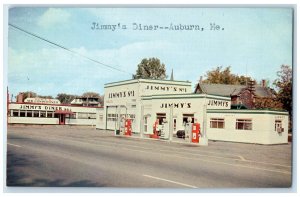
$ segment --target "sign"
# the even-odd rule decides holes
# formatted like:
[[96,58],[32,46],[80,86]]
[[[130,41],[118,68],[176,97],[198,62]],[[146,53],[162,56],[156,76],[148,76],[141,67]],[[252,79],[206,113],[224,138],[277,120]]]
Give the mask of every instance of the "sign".
[[38,98],[27,98],[23,101],[26,103],[35,103],[50,104],[61,104],[61,103],[58,99],[54,99]]
[[71,108],[66,106],[56,106],[40,105],[20,105],[20,109],[23,110],[38,110],[53,111],[60,110],[67,111],[71,111]]
[[191,103],[162,103],[160,107],[161,108],[167,108],[171,107],[176,108],[191,108]]
[[130,97],[134,97],[135,93],[135,91],[131,90],[133,91],[123,91],[119,92],[111,93],[108,94],[108,98],[121,98]]
[[146,88],[146,90],[151,90],[164,91],[169,92],[167,91],[180,92],[185,92],[183,93],[187,92],[187,88],[183,87],[169,86],[152,85],[151,85],[147,85]]
[[209,100],[207,105],[210,106],[217,106],[228,107],[229,105],[229,101],[215,100]]

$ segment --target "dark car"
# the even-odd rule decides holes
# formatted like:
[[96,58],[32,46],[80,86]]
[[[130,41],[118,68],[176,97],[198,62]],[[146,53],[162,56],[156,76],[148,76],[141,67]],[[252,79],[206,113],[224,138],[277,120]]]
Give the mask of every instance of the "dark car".
[[178,138],[182,138],[185,139],[185,131],[183,130],[178,130],[176,134]]

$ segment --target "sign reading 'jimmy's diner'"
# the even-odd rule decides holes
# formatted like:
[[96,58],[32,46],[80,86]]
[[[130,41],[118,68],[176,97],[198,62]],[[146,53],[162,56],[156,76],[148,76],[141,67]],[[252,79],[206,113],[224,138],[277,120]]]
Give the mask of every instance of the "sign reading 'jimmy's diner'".
[[25,110],[40,110],[53,111],[60,110],[67,111],[71,111],[71,108],[62,106],[52,106],[36,105],[22,105],[21,104],[20,109]]

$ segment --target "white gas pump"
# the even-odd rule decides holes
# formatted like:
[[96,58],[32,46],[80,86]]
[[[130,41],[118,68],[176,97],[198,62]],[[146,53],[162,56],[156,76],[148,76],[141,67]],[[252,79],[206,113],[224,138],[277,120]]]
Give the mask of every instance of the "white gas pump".
[[188,121],[185,125],[185,141],[190,142],[191,142],[192,136],[192,119],[193,118],[189,117],[188,118],[187,122]]
[[161,130],[161,134],[160,138],[163,139],[169,139],[169,135],[170,133],[169,129],[169,125],[168,121],[164,118],[162,124]]
[[120,120],[120,124],[119,135],[124,135],[125,133],[125,124],[126,120],[124,115],[123,115]]

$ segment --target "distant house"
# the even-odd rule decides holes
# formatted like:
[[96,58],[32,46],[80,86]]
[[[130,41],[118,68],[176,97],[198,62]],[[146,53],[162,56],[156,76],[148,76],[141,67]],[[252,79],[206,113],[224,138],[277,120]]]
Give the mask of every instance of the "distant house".
[[76,97],[71,103],[71,105],[76,106],[82,106],[95,107],[99,107],[101,106],[100,102],[100,98],[98,97],[88,97],[82,96],[80,97]]
[[265,80],[262,80],[262,81],[261,85],[254,85],[253,81],[248,83],[247,87],[246,85],[239,85],[217,84],[209,84],[203,83],[200,81],[196,86],[194,93],[198,93],[211,94],[215,95],[231,97],[231,102],[232,108],[244,108],[251,109],[255,108],[255,99],[258,98],[274,98],[274,94],[272,93],[271,89],[266,86]]

